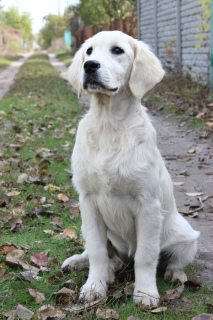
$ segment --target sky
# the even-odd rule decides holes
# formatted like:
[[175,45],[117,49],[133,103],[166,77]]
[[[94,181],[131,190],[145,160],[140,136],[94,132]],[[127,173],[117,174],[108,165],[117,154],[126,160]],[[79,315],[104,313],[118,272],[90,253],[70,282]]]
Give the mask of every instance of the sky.
[[12,5],[18,6],[20,14],[21,12],[22,14],[25,10],[31,14],[32,21],[33,33],[38,33],[42,26],[43,21],[42,20],[43,17],[51,13],[52,14],[58,14],[59,9],[60,7],[60,13],[62,16],[64,12],[64,8],[69,4],[76,4],[77,0],[1,0],[1,4],[5,10],[6,9]]

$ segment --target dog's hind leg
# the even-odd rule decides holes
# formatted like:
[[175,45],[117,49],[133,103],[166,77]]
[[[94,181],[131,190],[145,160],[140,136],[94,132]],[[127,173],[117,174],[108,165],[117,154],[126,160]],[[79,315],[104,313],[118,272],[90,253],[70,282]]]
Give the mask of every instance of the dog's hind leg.
[[70,257],[64,261],[61,267],[62,269],[66,269],[64,268],[68,267],[72,269],[82,270],[84,267],[88,267],[89,265],[89,261],[87,251],[86,249],[82,254],[77,254]]

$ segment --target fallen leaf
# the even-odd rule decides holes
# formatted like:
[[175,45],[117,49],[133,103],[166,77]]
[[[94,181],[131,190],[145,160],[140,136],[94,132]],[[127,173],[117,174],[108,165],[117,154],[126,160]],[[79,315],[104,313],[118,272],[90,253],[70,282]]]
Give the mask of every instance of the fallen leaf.
[[110,309],[108,309],[102,310],[98,308],[96,312],[96,316],[102,319],[115,319],[119,320],[119,314],[116,310]]
[[83,306],[79,305],[72,305],[71,307],[67,308],[63,308],[63,310],[70,313],[75,313],[73,314],[77,313],[78,314],[79,312],[86,311],[88,309],[94,308],[98,306],[99,305],[107,303],[105,299],[99,299],[89,303],[85,303]]
[[169,290],[167,290],[165,294],[163,294],[160,298],[160,303],[161,305],[163,301],[176,299],[180,297],[184,290],[184,284],[182,285],[177,288]]
[[0,283],[4,282],[6,280],[10,279],[15,275],[12,273],[7,273],[6,275],[6,270],[4,268],[0,268]]
[[173,182],[173,185],[176,186],[180,186],[184,185],[184,182]]
[[118,299],[123,296],[123,292],[122,294],[121,290],[118,289],[116,290],[110,295],[116,299]]
[[38,277],[39,270],[35,271],[31,271],[32,270],[28,271],[24,271],[19,273],[27,280],[30,281],[35,279],[37,280],[41,278],[42,277]]
[[187,176],[189,176],[188,172],[185,170],[181,172],[180,175]]
[[134,283],[131,283],[131,284],[125,287],[124,289],[124,293],[127,295],[132,295],[134,290]]
[[55,232],[52,230],[50,230],[46,229],[48,230],[43,230],[43,233],[48,234],[52,236],[53,236]]
[[71,207],[75,204],[76,200],[72,198],[70,199],[69,199],[68,203],[67,201],[64,207],[65,210]]
[[46,197],[42,197],[40,200],[41,205],[42,204],[46,201]]
[[201,315],[197,315],[197,316],[192,318],[192,320],[213,320],[213,315],[211,314],[199,314]]
[[7,254],[6,259],[8,261],[13,261],[14,257],[16,259],[21,259],[21,260],[25,259],[26,254],[25,253],[23,250],[15,249],[11,251]]
[[36,303],[40,303],[44,301],[46,298],[44,294],[36,291],[34,289],[30,288],[29,287],[28,291],[30,294],[34,299]]
[[27,181],[28,177],[29,176],[25,173],[23,173],[18,177],[17,182],[17,183],[21,183],[20,184],[24,182],[25,181]]
[[12,191],[8,193],[7,196],[11,197],[12,196],[16,196],[20,194],[21,192],[16,191]]
[[31,261],[37,265],[40,266],[46,266],[48,263],[48,257],[41,253],[37,253],[39,254],[35,254],[30,257]]
[[199,196],[203,194],[203,192],[199,192],[195,193],[186,193],[187,196],[193,196],[191,197]]
[[139,318],[131,315],[131,316],[128,317],[127,320],[141,320]]
[[53,216],[53,217],[52,221],[50,223],[54,225],[56,225],[62,227],[63,223],[63,221],[60,215],[56,214]]
[[0,247],[0,254],[6,255],[9,252],[15,249],[18,249],[18,247],[12,244],[1,244]]
[[154,313],[158,313],[165,312],[167,309],[167,307],[162,307],[164,306],[160,307],[159,307],[155,309],[150,310],[150,312],[156,314]]
[[52,305],[48,304],[45,305],[38,309],[36,315],[36,319],[46,320],[47,318],[52,319],[62,319],[66,316],[65,315],[61,310],[56,310]]
[[33,317],[34,313],[26,308],[19,304],[17,307],[16,312],[16,316],[21,320],[29,320]]
[[64,287],[62,289],[57,292],[56,297],[56,304],[59,305],[64,304],[68,304],[69,302],[73,302],[77,297],[77,293],[74,291],[68,288]]
[[22,220],[19,218],[12,218],[7,221],[11,228],[10,227],[10,231],[12,231],[16,229],[16,231],[19,231],[20,227],[20,224],[22,224]]
[[186,151],[189,153],[196,153],[196,149],[192,148],[190,148]]
[[195,281],[193,281],[189,280],[185,282],[184,285],[188,286],[189,287],[201,287],[201,285]]
[[0,196],[0,207],[3,207],[8,205],[9,204],[11,200],[9,196],[5,194],[4,194]]
[[22,204],[16,203],[13,208],[12,210],[13,216],[17,217],[16,216],[24,215],[25,212],[24,211],[23,207],[20,205]]
[[63,234],[66,234],[67,233],[71,235],[69,237],[72,239],[77,239],[77,234],[74,227],[73,226],[69,226],[64,230]]
[[76,219],[79,215],[79,208],[77,207],[71,207],[70,210],[69,217],[72,219]]
[[3,261],[0,262],[1,265],[5,265],[15,269],[20,268],[21,270],[25,269],[26,270],[31,270],[35,271],[39,270],[37,268],[30,265],[24,261],[20,259],[13,258],[12,260],[8,261],[7,260]]
[[50,184],[49,185],[49,191],[51,192],[60,191],[60,188],[54,185]]
[[62,202],[68,202],[69,200],[69,199],[66,195],[62,194],[58,194],[57,196],[59,201]]
[[53,283],[55,281],[60,279],[63,275],[63,274],[60,270],[58,273],[52,276],[45,281],[48,283]]

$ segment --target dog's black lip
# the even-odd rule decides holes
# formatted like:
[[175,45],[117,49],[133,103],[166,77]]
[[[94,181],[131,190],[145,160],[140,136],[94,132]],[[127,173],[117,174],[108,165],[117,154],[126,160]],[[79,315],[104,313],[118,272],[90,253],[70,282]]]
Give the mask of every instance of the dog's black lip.
[[112,92],[116,92],[118,90],[117,86],[116,88],[109,88],[105,86],[105,85],[93,78],[89,77],[84,83],[83,85],[84,89],[88,89],[89,85],[89,84],[94,85],[100,86],[102,88],[106,90],[108,90]]

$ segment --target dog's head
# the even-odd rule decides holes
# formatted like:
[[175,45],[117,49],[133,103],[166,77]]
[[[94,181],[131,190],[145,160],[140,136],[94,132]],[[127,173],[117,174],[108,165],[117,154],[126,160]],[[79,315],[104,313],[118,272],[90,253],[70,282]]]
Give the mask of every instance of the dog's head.
[[102,31],[86,41],[77,52],[68,71],[68,78],[70,82],[78,91],[79,97],[83,88],[90,94],[97,93],[101,93],[109,95],[114,95],[124,88],[128,86],[135,97],[142,98],[142,96],[163,78],[164,74],[160,61],[159,61],[146,44],[131,37],[119,31]]

